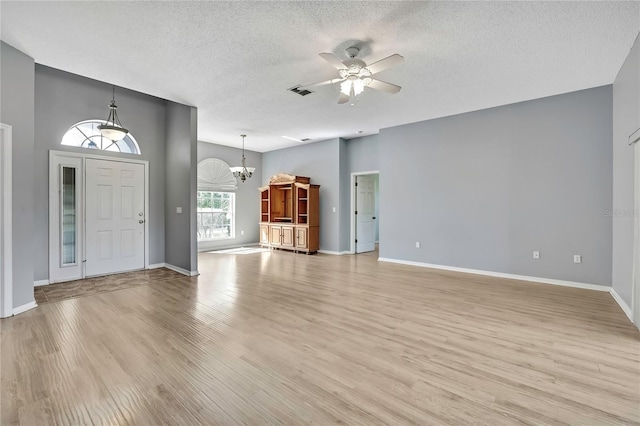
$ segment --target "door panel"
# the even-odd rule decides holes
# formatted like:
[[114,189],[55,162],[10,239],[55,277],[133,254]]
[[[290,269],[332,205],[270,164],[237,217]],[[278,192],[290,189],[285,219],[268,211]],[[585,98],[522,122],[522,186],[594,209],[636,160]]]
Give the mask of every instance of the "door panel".
[[50,153],[49,177],[49,282],[52,283],[79,279],[83,278],[84,261],[84,225],[84,189],[83,160],[80,158]]
[[86,276],[100,275],[144,268],[144,210],[144,165],[103,160],[86,159]]
[[130,186],[122,186],[122,219],[130,219],[134,218],[135,191],[135,188]]
[[97,258],[100,260],[110,260],[113,258],[113,254],[112,250],[113,246],[113,231],[97,231]]
[[269,226],[267,225],[260,225],[260,243],[263,244],[269,244]]
[[122,230],[121,239],[121,249],[123,258],[130,258],[136,255],[134,251],[135,245],[135,233],[132,229]]
[[294,247],[294,227],[290,226],[282,226],[281,241],[282,246],[290,247]]
[[375,211],[375,177],[372,175],[357,176],[357,192],[356,209],[357,213],[356,218],[356,252],[359,253],[373,251],[375,248],[375,225],[374,221]]
[[270,226],[270,244],[274,246],[280,246],[281,244],[281,226]]
[[308,228],[302,227],[296,227],[296,247],[302,249],[308,249]]

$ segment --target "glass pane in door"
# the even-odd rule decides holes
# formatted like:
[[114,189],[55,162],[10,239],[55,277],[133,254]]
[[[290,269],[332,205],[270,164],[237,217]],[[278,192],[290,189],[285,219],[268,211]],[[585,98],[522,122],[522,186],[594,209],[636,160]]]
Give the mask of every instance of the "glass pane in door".
[[63,166],[61,179],[62,183],[61,194],[62,199],[61,206],[62,210],[61,215],[61,243],[62,265],[76,265],[76,224],[77,220],[76,215],[76,168]]

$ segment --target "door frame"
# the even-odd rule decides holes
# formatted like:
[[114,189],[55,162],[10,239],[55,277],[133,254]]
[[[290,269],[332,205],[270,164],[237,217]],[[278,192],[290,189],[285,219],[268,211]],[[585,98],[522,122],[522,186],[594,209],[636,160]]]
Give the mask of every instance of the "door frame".
[[[54,263],[58,261],[60,254],[60,250],[57,242],[59,237],[53,237],[54,233],[58,226],[58,216],[59,204],[58,189],[54,175],[58,171],[53,165],[62,158],[81,159],[81,167],[79,171],[82,186],[79,203],[79,207],[81,224],[77,240],[82,242],[81,254],[82,260],[86,259],[86,222],[84,218],[86,207],[85,195],[86,187],[86,160],[90,159],[128,163],[140,164],[144,166],[144,215],[145,219],[144,226],[144,269],[148,269],[149,263],[149,161],[143,160],[75,152],[50,150],[49,189],[49,284],[54,282],[52,271]],[[54,281],[59,282],[77,279],[82,279],[86,277],[86,269],[83,261],[79,277]]]
[[634,245],[633,252],[632,303],[631,310],[632,322],[640,329],[640,141],[634,144]]
[[8,317],[13,315],[13,297],[12,242],[12,126],[0,122],[0,132],[2,132],[0,147],[2,166],[2,187],[0,191],[2,195],[2,199],[0,203],[0,218],[2,221],[2,232],[0,238],[0,262],[2,262],[0,282],[0,292],[3,301],[0,307],[0,318]]
[[356,195],[355,185],[357,176],[368,175],[379,175],[380,174],[379,170],[370,170],[372,171],[354,172],[351,173],[350,186],[351,199],[350,206],[350,249],[349,254],[356,254],[356,245],[355,241],[356,231],[356,213],[355,215],[356,207]]

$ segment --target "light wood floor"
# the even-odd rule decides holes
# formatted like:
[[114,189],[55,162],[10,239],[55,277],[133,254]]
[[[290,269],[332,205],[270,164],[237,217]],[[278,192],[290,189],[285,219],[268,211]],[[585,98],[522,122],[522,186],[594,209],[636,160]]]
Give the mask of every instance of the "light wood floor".
[[242,255],[201,254],[199,277],[152,281],[136,287],[44,304],[19,316],[1,321],[1,425],[76,424],[320,424],[475,424],[498,425],[527,424],[638,424],[640,420],[640,335],[607,293],[529,283],[377,262],[375,256],[296,255],[285,251]]
[[172,280],[183,277],[180,273],[164,268],[159,268],[114,275],[97,277],[73,281],[40,286],[34,288],[34,297],[38,305],[51,302],[57,302],[62,300],[88,296],[108,292],[144,285],[155,283],[159,281]]

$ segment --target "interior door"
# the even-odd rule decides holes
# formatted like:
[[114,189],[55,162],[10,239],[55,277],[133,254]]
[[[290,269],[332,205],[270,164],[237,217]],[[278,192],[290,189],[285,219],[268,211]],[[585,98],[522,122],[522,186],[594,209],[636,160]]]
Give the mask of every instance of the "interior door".
[[93,276],[140,269],[144,268],[145,217],[144,194],[144,165],[104,160],[86,159],[86,253],[85,276]]
[[356,177],[357,190],[356,195],[356,253],[361,253],[375,250],[375,175],[362,175]]

